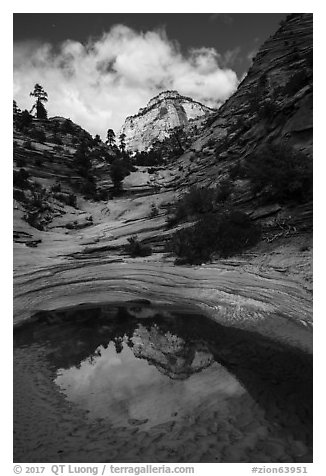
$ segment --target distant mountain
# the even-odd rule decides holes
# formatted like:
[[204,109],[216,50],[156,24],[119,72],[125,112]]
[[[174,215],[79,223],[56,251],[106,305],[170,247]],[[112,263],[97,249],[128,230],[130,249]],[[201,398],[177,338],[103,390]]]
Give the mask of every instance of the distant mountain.
[[119,133],[119,135],[123,132],[126,136],[126,141],[127,149],[134,151],[137,150],[146,150],[151,144],[157,140],[162,140],[168,136],[174,127],[187,125],[191,120],[206,116],[216,110],[210,108],[191,98],[180,95],[177,91],[164,91],[150,100],[145,108],[141,108],[137,114],[126,118],[125,122]]

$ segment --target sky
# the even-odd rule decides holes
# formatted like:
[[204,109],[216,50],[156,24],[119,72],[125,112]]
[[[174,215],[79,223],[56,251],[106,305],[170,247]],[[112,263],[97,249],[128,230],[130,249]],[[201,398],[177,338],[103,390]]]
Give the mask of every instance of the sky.
[[40,83],[48,94],[49,100],[46,106],[50,118],[55,115],[68,117],[94,135],[99,134],[105,139],[107,128],[113,128],[117,134],[127,116],[136,114],[140,107],[144,107],[151,98],[166,89],[172,89],[212,107],[217,107],[231,95],[250,66],[253,57],[262,43],[276,31],[281,20],[286,17],[286,13],[241,13],[237,14],[199,13],[96,14],[60,13],[14,13],[14,98],[21,109],[32,108],[33,100],[29,95],[35,83]]

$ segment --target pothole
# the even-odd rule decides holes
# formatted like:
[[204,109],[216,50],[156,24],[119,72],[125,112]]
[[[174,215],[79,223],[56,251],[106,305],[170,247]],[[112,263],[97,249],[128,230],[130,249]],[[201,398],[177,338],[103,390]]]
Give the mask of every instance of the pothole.
[[223,326],[205,317],[139,302],[123,305],[81,306],[64,310],[39,313],[28,323],[15,330],[14,337],[14,462],[125,462],[312,462],[312,363],[310,355],[252,332]]

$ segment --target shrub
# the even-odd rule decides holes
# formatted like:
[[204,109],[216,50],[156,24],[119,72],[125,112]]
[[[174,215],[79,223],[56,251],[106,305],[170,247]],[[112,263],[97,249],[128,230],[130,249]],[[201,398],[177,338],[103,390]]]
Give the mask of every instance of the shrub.
[[32,138],[41,143],[45,142],[46,140],[46,136],[44,131],[39,129],[32,129],[29,134]]
[[72,193],[66,194],[67,193],[56,192],[54,196],[55,196],[56,199],[65,204],[76,208],[77,204],[77,200],[76,195]]
[[76,208],[77,206],[77,198],[75,194],[71,193],[69,193],[67,203],[69,205]]
[[26,109],[18,116],[16,123],[16,126],[18,130],[22,131],[26,131],[32,124],[33,120],[33,118]]
[[29,174],[25,169],[22,168],[18,171],[14,171],[13,174],[13,185],[24,189],[25,188],[28,186],[28,182]]
[[109,191],[103,188],[98,188],[96,192],[96,195],[95,200],[100,201],[107,201],[109,198]]
[[241,252],[247,248],[257,243],[260,238],[260,228],[252,222],[246,214],[236,210],[231,210],[217,213],[206,213],[195,225],[179,231],[174,234],[169,246],[170,251],[174,252],[179,258],[175,264],[187,263],[192,264],[200,264],[211,259],[212,255],[216,253],[221,257],[227,257]]
[[59,183],[54,184],[51,188],[51,191],[55,193],[57,192],[61,192],[61,184]]
[[84,183],[80,186],[80,193],[84,195],[85,197],[90,198],[94,198],[96,195],[96,186],[93,180],[89,179],[86,179]]
[[239,161],[229,168],[229,176],[231,180],[234,180],[238,178],[243,178],[245,173],[244,170],[243,166],[240,161]]
[[24,202],[26,198],[24,192],[21,190],[17,190],[16,188],[13,192],[13,198],[18,201],[23,202]]
[[284,89],[284,94],[289,96],[293,96],[294,95],[301,89],[308,84],[309,79],[307,73],[307,71],[303,69],[299,71],[293,75],[285,86]]
[[246,159],[245,167],[247,176],[251,181],[255,192],[265,191],[265,198],[268,200],[274,199],[282,201],[294,200],[301,202],[311,198],[313,181],[312,172],[312,160],[301,152],[295,150],[288,146],[267,144],[255,153]]
[[118,194],[122,192],[123,188],[122,182],[125,177],[130,174],[130,173],[123,163],[121,159],[117,159],[111,164],[110,169],[110,176],[114,186],[114,191]]
[[153,203],[151,205],[150,217],[153,218],[157,216],[158,216],[159,211],[158,210],[157,206]]
[[28,140],[23,143],[23,147],[30,150],[34,150],[34,147],[31,141],[32,140]]
[[17,157],[16,159],[15,157],[16,166],[20,168],[27,166],[26,165],[26,161],[25,157]]
[[66,119],[61,125],[60,128],[61,132],[65,134],[74,134],[75,130],[74,126],[71,120],[70,119]]
[[39,191],[33,191],[32,193],[32,197],[30,201],[30,206],[34,207],[35,208],[40,212],[40,211],[44,211],[48,209],[48,205],[45,203],[46,195],[44,189],[41,188]]
[[132,237],[128,238],[128,243],[125,247],[125,251],[132,257],[143,257],[148,256],[152,254],[152,250],[150,246],[148,245],[144,245],[139,242],[137,236]]
[[52,139],[52,141],[55,145],[56,144],[60,146],[63,145],[63,142],[61,138],[56,134],[55,134]]
[[214,188],[203,188],[194,186],[190,188],[188,192],[175,204],[172,216],[169,217],[168,221],[168,225],[172,226],[186,219],[190,219],[200,215],[218,210],[221,204],[225,202],[231,193],[232,185],[229,180],[221,181],[220,185]]

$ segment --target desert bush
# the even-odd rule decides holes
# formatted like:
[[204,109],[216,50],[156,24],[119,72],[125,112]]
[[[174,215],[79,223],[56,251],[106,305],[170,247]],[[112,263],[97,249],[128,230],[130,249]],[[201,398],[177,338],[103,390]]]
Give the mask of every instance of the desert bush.
[[130,174],[130,172],[124,163],[121,159],[117,159],[111,164],[110,169],[110,176],[114,186],[114,191],[116,194],[120,194],[122,192],[123,188],[123,179]]
[[28,184],[29,173],[23,168],[22,167],[19,171],[15,171],[14,169],[13,176],[13,185],[20,188],[27,188]]
[[32,195],[32,197],[29,203],[31,207],[35,208],[39,211],[44,211],[48,209],[48,206],[45,201],[46,197],[45,191],[41,188],[40,190],[33,190]]
[[29,150],[33,150],[35,149],[31,141],[32,140],[26,140],[28,141],[24,141],[23,146],[25,148]]
[[157,207],[153,202],[151,205],[150,217],[153,218],[157,216],[158,216],[159,212]]
[[137,236],[132,237],[128,238],[128,243],[125,247],[125,252],[129,254],[132,257],[143,257],[148,256],[152,254],[152,250],[150,246],[148,245],[141,244],[138,240]]
[[74,134],[75,130],[73,123],[70,119],[66,119],[60,126],[60,131],[65,134]]
[[77,204],[77,198],[75,194],[71,193],[67,194],[67,193],[56,192],[54,196],[55,196],[56,199],[65,204],[76,208]]
[[230,181],[226,179],[220,183],[218,187],[212,188],[197,187],[195,186],[191,187],[187,193],[174,205],[174,210],[168,220],[168,225],[172,226],[186,219],[194,218],[200,215],[218,210],[221,204],[225,202],[231,193],[232,185]]
[[17,167],[22,168],[26,166],[26,161],[25,157],[16,157],[15,159],[16,165]]
[[45,142],[46,140],[46,136],[44,131],[39,129],[32,129],[29,134],[33,139],[41,143]]
[[266,201],[275,200],[284,201],[293,200],[301,202],[311,198],[312,193],[313,177],[312,160],[301,152],[297,151],[286,145],[277,145],[267,144],[247,158],[245,165],[246,175],[251,181],[255,193],[264,191]]
[[240,253],[249,247],[257,243],[261,235],[260,228],[252,222],[246,214],[236,210],[230,210],[217,213],[207,213],[194,225],[176,232],[168,246],[168,250],[176,254],[178,257],[175,264],[200,264],[209,260],[215,253],[220,257],[226,257]]
[[26,199],[24,192],[21,190],[14,189],[13,192],[13,198],[18,201],[20,202],[24,202]]
[[106,201],[110,198],[110,194],[108,190],[103,188],[98,188],[96,191],[96,195],[95,200],[98,201]]
[[53,143],[60,146],[63,145],[63,142],[60,136],[56,134],[54,134],[54,136],[52,138],[52,143]]
[[309,79],[307,73],[308,72],[304,69],[303,69],[294,74],[286,84],[284,88],[284,94],[289,96],[293,96],[295,94],[301,89],[308,84]]
[[77,198],[75,194],[73,193],[69,193],[67,203],[69,205],[76,208],[77,206]]
[[84,195],[87,198],[94,198],[96,195],[96,187],[95,183],[92,179],[92,177],[85,179],[84,183],[81,184],[80,189],[80,193]]
[[51,190],[53,193],[60,192],[61,192],[61,184],[57,182],[57,184],[56,182],[53,186],[52,184]]
[[17,129],[23,132],[27,131],[32,125],[33,121],[33,118],[26,109],[20,114],[19,114],[17,119],[15,122]]
[[243,178],[245,174],[245,172],[242,163],[239,161],[234,164],[234,165],[230,167],[229,172],[229,176],[231,180],[234,180],[238,178]]

